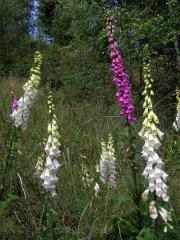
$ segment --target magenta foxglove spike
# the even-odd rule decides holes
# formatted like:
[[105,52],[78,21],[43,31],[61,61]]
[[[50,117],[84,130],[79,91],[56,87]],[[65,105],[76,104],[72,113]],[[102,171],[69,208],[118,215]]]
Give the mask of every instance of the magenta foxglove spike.
[[118,46],[115,40],[114,39],[114,32],[113,17],[111,17],[107,19],[108,38],[109,46],[109,47],[111,51],[110,54],[111,64],[110,68],[111,70],[114,74],[112,82],[116,87],[116,92],[115,97],[116,95],[117,102],[121,110],[120,111],[120,115],[128,120],[128,122],[132,122],[136,120],[135,113],[135,109],[132,102],[131,95],[131,87],[128,80],[128,76],[123,70],[123,60],[119,52]]

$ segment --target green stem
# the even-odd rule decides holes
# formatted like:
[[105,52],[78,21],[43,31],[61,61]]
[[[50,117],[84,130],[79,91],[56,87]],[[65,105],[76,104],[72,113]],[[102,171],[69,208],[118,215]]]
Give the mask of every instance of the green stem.
[[88,203],[85,207],[80,217],[77,229],[77,236],[79,240],[79,230],[81,221],[86,211],[91,203],[92,202],[88,202]]
[[[133,154],[131,158],[132,163],[131,161],[130,165],[131,171],[133,183],[133,201],[136,206],[137,212],[138,224],[138,228],[141,229],[142,225],[142,215],[140,211],[141,194],[139,192],[138,187],[138,183],[139,185],[137,178],[138,171],[137,170],[137,165],[134,159],[135,155],[135,149],[132,149]],[[127,123],[129,134],[129,146],[131,145],[132,147],[132,143],[135,141],[135,137],[132,131],[131,127],[129,123]]]
[[14,158],[15,160],[15,154],[17,151],[16,147],[17,145],[17,140],[18,140],[15,127],[14,126],[12,132],[11,137],[9,151],[5,161],[6,166],[5,164],[5,167],[4,172],[2,180],[2,185],[1,196],[3,193],[5,188],[5,184],[7,176],[7,172],[11,169],[13,164],[12,165]]

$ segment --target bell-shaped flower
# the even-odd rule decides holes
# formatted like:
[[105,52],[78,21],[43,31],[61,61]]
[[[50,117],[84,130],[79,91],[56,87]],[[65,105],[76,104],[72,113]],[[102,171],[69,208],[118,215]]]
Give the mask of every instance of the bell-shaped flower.
[[143,192],[142,197],[143,201],[147,201],[148,199],[149,194],[149,190],[147,189]]
[[158,216],[158,214],[156,206],[155,207],[156,202],[155,201],[151,201],[149,206],[149,210],[150,216],[153,220],[156,220]]
[[167,231],[168,226],[170,229],[173,229],[172,225],[168,222],[172,222],[172,220],[170,212],[165,209],[166,208],[160,207],[159,213],[162,219],[165,223],[166,224],[164,228],[164,232],[168,232]]

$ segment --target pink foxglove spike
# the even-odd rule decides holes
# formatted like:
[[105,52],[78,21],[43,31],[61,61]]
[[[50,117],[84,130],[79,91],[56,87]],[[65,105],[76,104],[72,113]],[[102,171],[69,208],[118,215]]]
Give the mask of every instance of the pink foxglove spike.
[[136,120],[135,113],[135,108],[133,105],[131,97],[131,88],[130,84],[128,80],[128,76],[123,70],[123,60],[121,56],[120,55],[117,43],[114,39],[114,31],[113,17],[111,17],[107,19],[108,38],[109,46],[109,47],[111,51],[110,53],[111,65],[111,70],[114,74],[112,82],[116,87],[116,95],[115,95],[119,106],[121,110],[120,111],[120,115],[124,117],[125,118],[127,118],[128,122],[132,122]]
[[11,103],[12,112],[13,112],[17,109],[18,105],[17,100],[15,94]]

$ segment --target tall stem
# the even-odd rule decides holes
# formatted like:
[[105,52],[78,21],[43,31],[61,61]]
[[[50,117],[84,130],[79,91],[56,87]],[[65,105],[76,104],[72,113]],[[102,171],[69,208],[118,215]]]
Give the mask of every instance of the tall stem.
[[[135,149],[133,149],[130,151],[134,154],[131,156],[131,160],[130,167],[132,176],[133,184],[133,191],[132,193],[133,197],[133,201],[137,208],[135,209],[137,209],[138,227],[140,229],[141,229],[142,223],[142,216],[140,210],[141,194],[139,193],[138,186],[138,168],[137,164],[134,159],[135,155]],[[131,126],[127,121],[128,130],[129,134],[129,147],[130,145],[132,146],[132,144],[135,140],[134,134],[133,134]],[[132,148],[134,147],[130,147]]]
[[11,137],[9,151],[6,158],[5,163],[5,167],[2,180],[2,184],[1,195],[2,195],[5,189],[5,185],[7,177],[7,174],[10,169],[11,171],[11,169],[13,165],[13,161],[16,157],[17,149],[17,144],[18,140],[17,133],[15,127],[13,127]]

